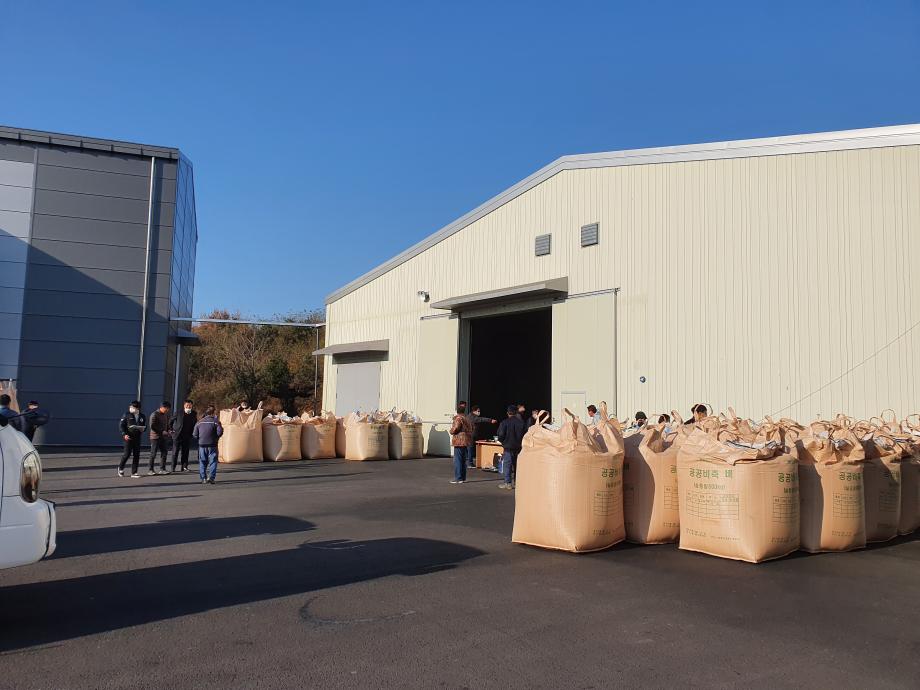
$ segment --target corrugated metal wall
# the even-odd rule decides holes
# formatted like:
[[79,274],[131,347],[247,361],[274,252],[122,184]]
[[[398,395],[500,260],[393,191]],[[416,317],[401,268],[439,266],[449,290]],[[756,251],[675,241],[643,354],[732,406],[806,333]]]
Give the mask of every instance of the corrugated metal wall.
[[[381,407],[416,407],[419,317],[436,312],[416,298],[417,290],[428,290],[432,301],[568,275],[570,294],[620,287],[617,380],[620,417],[640,408],[650,413],[676,408],[685,413],[697,400],[757,418],[770,413],[806,419],[842,411],[864,418],[890,406],[902,414],[920,410],[920,325],[920,272],[912,266],[920,251],[920,146],[894,147],[563,171],[412,259],[328,306],[328,344],[389,338],[390,356],[381,371]],[[600,244],[582,249],[579,239],[581,225],[600,223]],[[534,257],[535,236],[552,233],[552,254]],[[579,340],[554,336],[553,362],[566,367],[565,343]],[[326,408],[335,400],[334,366],[326,361]],[[565,327],[592,337],[595,327],[569,317]],[[611,356],[612,342],[596,342],[598,365]],[[561,395],[554,373],[554,406]]]
[[[41,144],[0,140],[0,376],[16,376],[22,401],[35,398],[52,412],[53,422],[40,430],[36,440],[41,443],[75,445],[114,445],[121,442],[116,422],[136,395],[151,185],[151,157]],[[146,413],[174,395],[174,349],[167,354],[171,297],[171,273],[179,266],[187,276],[173,290],[190,316],[195,230],[184,243],[174,244],[177,161],[157,158],[154,167],[151,247],[148,304],[144,355],[143,406]],[[182,192],[193,195],[190,175]]]

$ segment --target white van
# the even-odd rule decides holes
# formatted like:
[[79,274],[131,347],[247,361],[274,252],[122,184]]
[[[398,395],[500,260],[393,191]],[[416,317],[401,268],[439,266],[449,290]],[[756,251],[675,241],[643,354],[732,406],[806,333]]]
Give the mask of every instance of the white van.
[[36,562],[52,554],[56,547],[56,521],[54,504],[38,497],[42,471],[39,454],[26,436],[11,426],[5,418],[0,417],[0,484],[2,491],[0,498],[0,569],[24,565]]

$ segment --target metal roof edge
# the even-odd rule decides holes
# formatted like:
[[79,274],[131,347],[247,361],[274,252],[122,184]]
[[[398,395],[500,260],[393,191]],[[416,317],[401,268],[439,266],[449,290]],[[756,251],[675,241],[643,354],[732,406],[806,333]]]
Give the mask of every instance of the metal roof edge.
[[469,212],[390,259],[326,296],[324,304],[329,305],[411,259],[560,172],[565,170],[749,157],[911,145],[920,144],[920,123],[871,128],[672,146],[562,156]]
[[179,148],[136,143],[110,139],[106,139],[19,128],[0,125],[0,139],[4,139],[32,143],[39,143],[115,153],[148,157],[156,157],[177,160],[181,154]]

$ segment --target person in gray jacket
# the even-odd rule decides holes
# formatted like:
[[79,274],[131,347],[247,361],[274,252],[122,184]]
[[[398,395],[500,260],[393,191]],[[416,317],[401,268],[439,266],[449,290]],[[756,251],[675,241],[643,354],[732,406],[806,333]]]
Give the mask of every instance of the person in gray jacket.
[[208,483],[215,484],[218,459],[217,445],[219,439],[222,435],[223,429],[218,419],[214,414],[216,409],[212,406],[208,406],[203,417],[195,425],[192,436],[198,444],[199,474],[203,484]]

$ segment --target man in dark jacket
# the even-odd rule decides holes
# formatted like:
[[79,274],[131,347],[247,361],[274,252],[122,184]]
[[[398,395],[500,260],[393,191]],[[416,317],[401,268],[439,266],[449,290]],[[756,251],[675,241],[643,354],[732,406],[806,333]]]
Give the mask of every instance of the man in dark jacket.
[[507,409],[507,418],[500,423],[498,430],[498,439],[502,444],[503,449],[502,464],[504,476],[504,482],[499,485],[499,489],[514,489],[513,478],[516,467],[517,458],[522,446],[522,439],[525,432],[524,423],[519,414],[517,406],[509,405]]
[[32,443],[37,428],[46,424],[50,421],[50,413],[39,408],[39,402],[32,400],[27,404],[27,409],[20,418],[20,429]]
[[185,400],[182,410],[175,415],[171,423],[171,430],[173,435],[174,447],[171,470],[175,473],[181,450],[181,462],[180,467],[182,472],[189,471],[188,459],[194,428],[197,421],[197,414],[193,407],[193,401]]
[[119,426],[124,443],[124,452],[118,470],[118,476],[123,477],[126,463],[129,457],[133,457],[131,478],[139,478],[138,471],[141,435],[146,428],[147,421],[140,409],[140,401],[131,401],[128,411],[120,419]]
[[222,436],[223,430],[218,418],[214,416],[215,410],[213,406],[207,406],[205,414],[194,427],[193,436],[198,445],[199,473],[202,483],[215,484],[218,458],[217,449],[218,439]]
[[473,433],[471,437],[471,444],[467,450],[467,462],[469,468],[476,468],[476,441],[480,440],[485,437],[481,427],[486,424],[494,425],[498,423],[497,420],[481,416],[481,410],[479,405],[472,405],[471,412],[468,416],[473,429]]
[[150,430],[151,452],[148,476],[156,475],[155,466],[157,454],[161,455],[161,473],[167,474],[166,462],[168,451],[168,447],[170,420],[169,412],[172,404],[165,400],[150,416]]

